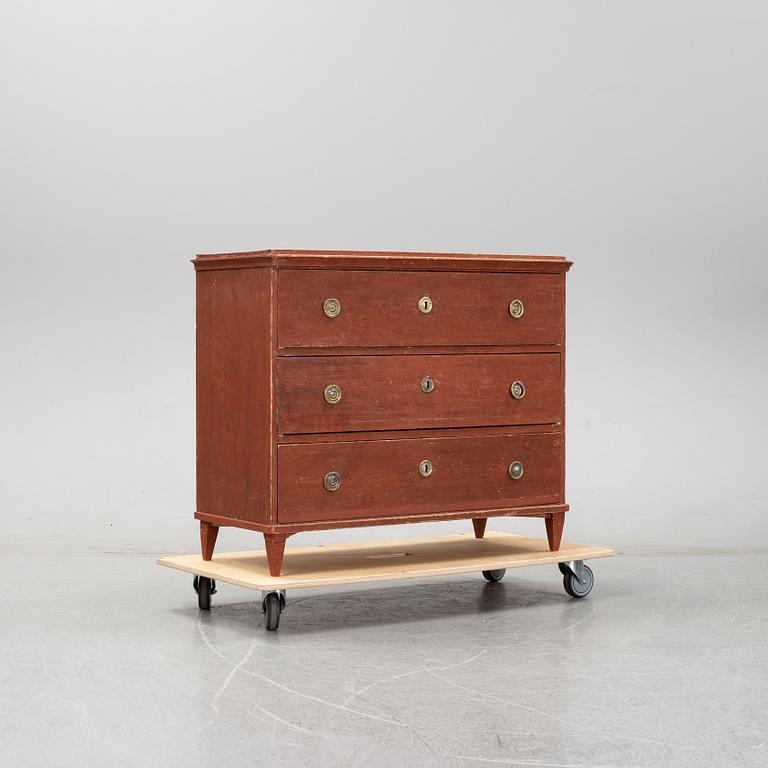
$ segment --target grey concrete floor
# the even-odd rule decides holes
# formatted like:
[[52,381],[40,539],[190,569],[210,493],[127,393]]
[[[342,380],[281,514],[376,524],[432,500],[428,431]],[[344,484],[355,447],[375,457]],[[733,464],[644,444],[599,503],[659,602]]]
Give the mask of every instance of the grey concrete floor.
[[512,570],[500,584],[487,584],[479,574],[356,588],[299,592],[290,601],[279,633],[265,633],[255,593],[221,584],[211,613],[199,613],[188,575],[158,568],[151,554],[12,555],[3,557],[4,615],[0,630],[0,765],[5,766],[329,766],[673,766],[768,766],[768,554],[712,552],[626,554],[593,563],[597,586],[585,601],[567,598],[555,567]]

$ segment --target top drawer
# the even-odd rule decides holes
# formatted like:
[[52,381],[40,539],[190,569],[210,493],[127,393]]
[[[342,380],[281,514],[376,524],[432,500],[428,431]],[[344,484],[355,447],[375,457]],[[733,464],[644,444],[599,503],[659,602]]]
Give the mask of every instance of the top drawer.
[[558,344],[562,342],[564,325],[564,274],[542,274],[324,270],[280,269],[278,277],[278,344],[280,349],[353,347]]

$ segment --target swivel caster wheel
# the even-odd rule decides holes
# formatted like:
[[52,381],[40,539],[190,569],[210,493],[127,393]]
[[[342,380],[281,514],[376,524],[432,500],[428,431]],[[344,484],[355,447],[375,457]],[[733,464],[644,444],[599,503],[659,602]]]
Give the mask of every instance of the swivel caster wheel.
[[284,593],[274,591],[267,594],[262,601],[262,608],[265,615],[265,626],[268,631],[275,631],[279,628],[280,617],[285,608],[286,603]]
[[195,575],[193,581],[193,587],[198,596],[198,603],[200,610],[210,610],[211,602],[211,596],[217,593],[215,580],[207,577]]
[[502,580],[506,572],[506,569],[499,569],[495,570],[488,570],[482,571],[482,574],[487,581],[492,582],[498,582]]
[[583,565],[583,580],[580,582],[573,572],[559,564],[561,572],[564,572],[563,585],[565,590],[571,597],[578,598],[586,597],[592,590],[594,582],[594,578],[593,573],[588,566]]

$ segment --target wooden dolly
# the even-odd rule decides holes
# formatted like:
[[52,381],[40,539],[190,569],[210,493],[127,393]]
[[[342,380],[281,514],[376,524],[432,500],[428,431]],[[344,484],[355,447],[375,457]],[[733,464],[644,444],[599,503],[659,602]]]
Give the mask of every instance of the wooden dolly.
[[265,552],[261,551],[216,554],[211,561],[205,561],[198,555],[165,556],[158,559],[157,564],[194,574],[193,583],[201,610],[209,610],[218,580],[261,591],[266,629],[276,630],[286,606],[286,590],[414,578],[480,571],[489,582],[499,582],[509,568],[555,563],[563,575],[564,590],[574,598],[585,598],[593,588],[594,576],[583,560],[611,556],[614,550],[565,542],[557,552],[550,552],[546,539],[525,537],[506,533],[489,532],[480,540],[469,534],[286,549],[282,575],[275,577],[270,576]]

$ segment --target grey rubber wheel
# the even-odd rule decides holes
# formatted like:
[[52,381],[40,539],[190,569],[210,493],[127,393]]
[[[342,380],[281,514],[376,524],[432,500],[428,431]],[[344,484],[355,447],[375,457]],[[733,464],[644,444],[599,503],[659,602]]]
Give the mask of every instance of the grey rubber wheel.
[[503,579],[503,578],[506,573],[506,569],[498,569],[496,570],[488,570],[482,571],[482,574],[487,581],[492,582],[498,582]]
[[565,591],[572,597],[577,598],[582,598],[587,596],[592,590],[594,582],[594,577],[593,573],[589,567],[584,565],[584,580],[581,584],[576,577],[570,572],[565,575],[563,583]]
[[263,607],[265,615],[265,625],[267,630],[274,631],[278,629],[280,621],[281,609],[281,596],[276,592],[271,592],[264,598]]
[[210,610],[211,602],[211,596],[216,593],[216,585],[215,580],[201,576],[195,576],[193,580],[193,586],[198,596],[198,605],[201,610]]

